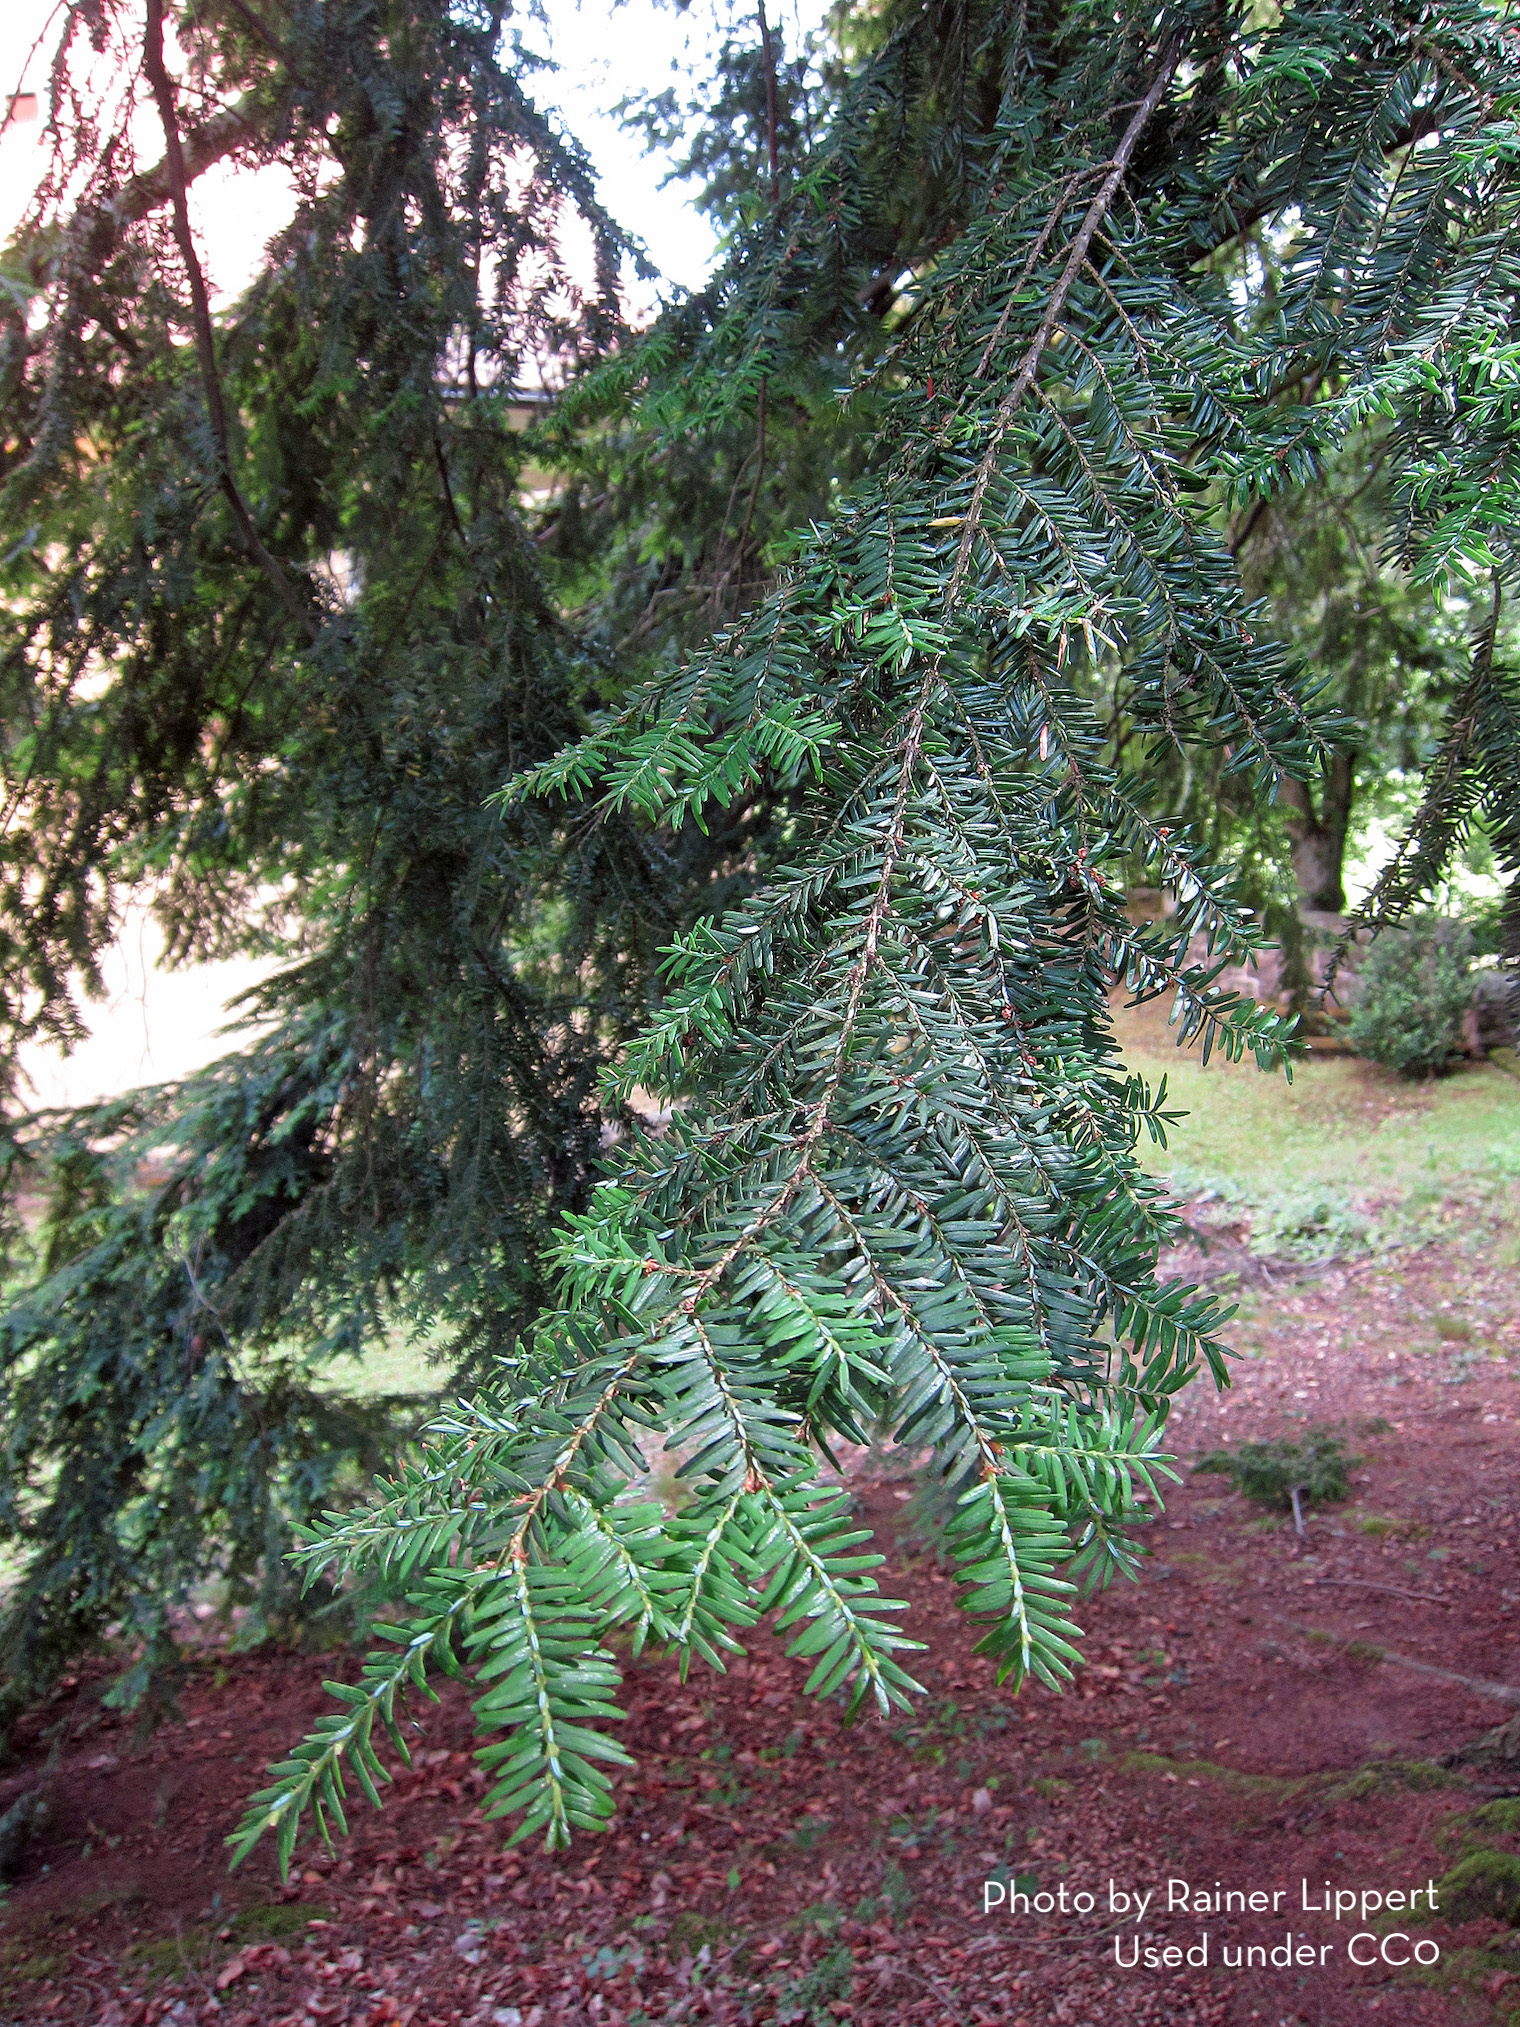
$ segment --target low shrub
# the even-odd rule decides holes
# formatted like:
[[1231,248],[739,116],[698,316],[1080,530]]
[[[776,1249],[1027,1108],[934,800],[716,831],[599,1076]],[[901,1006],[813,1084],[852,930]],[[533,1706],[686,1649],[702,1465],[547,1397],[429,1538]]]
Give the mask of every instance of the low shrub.
[[1263,1443],[1247,1443],[1232,1451],[1223,1450],[1206,1454],[1193,1468],[1198,1472],[1216,1472],[1228,1475],[1238,1491],[1255,1501],[1274,1506],[1292,1506],[1297,1516],[1301,1499],[1335,1502],[1346,1499],[1349,1489],[1348,1472],[1359,1460],[1346,1454],[1342,1440],[1322,1431],[1309,1431],[1299,1443],[1284,1439]]
[[1466,923],[1430,915],[1382,933],[1373,944],[1361,969],[1363,991],[1350,1021],[1349,1037],[1356,1053],[1410,1078],[1440,1073],[1460,1044],[1463,1020],[1472,999],[1472,938]]

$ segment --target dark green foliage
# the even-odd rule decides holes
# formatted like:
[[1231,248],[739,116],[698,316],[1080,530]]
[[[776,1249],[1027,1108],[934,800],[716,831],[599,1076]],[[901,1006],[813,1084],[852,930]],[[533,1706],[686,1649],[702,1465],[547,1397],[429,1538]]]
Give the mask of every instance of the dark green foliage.
[[[759,800],[784,813],[751,880],[671,945],[662,997],[606,1078],[610,1098],[656,1097],[663,1123],[637,1129],[558,1241],[558,1300],[520,1355],[432,1430],[421,1465],[356,1512],[331,1515],[300,1553],[308,1573],[414,1572],[420,1655],[456,1604],[477,1657],[496,1657],[510,1773],[497,1798],[557,1845],[610,1806],[594,1740],[609,1703],[615,1629],[718,1665],[762,1612],[778,1617],[818,1691],[886,1709],[913,1689],[865,1544],[825,1466],[837,1441],[892,1440],[925,1457],[954,1504],[949,1536],[966,1602],[1005,1678],[1063,1683],[1078,1656],[1074,1576],[1136,1568],[1136,1489],[1153,1490],[1169,1400],[1205,1366],[1222,1377],[1224,1312],[1210,1296],[1157,1278],[1158,1248],[1177,1228],[1135,1145],[1166,1130],[1165,1096],[1125,1073],[1112,1038],[1110,992],[1171,999],[1180,1038],[1276,1064],[1292,1045],[1284,1024],[1216,983],[1260,938],[1224,867],[1110,751],[1092,697],[1122,671],[1139,742],[1210,754],[1262,800],[1311,775],[1338,731],[1310,671],[1267,638],[1219,531],[1219,512],[1312,480],[1376,411],[1410,568],[1501,578],[1510,553],[1484,488],[1510,486],[1500,384],[1517,270],[1512,67],[1496,16],[1471,3],[1440,17],[1396,7],[1146,14],[901,6],[852,72],[832,124],[706,290],[609,369],[652,443],[723,441],[833,332],[872,418],[858,479],[794,541],[769,595],[688,655],[654,667],[587,734],[507,788],[502,809],[548,808],[567,829],[637,817],[677,840]],[[251,1807],[237,1849],[335,1795],[344,1749],[315,1738]],[[1278,235],[1288,250],[1263,327],[1243,327],[1217,257],[1249,230]],[[858,309],[887,247],[914,275],[872,343]],[[1176,918],[1133,928],[1119,892],[1126,865],[1179,894]],[[648,1518],[640,1488],[659,1445],[679,1455],[687,1503]],[[1465,692],[1492,714],[1505,696],[1489,628]],[[359,1696],[383,1703],[404,1675],[377,1657]]]
[[[337,1202],[315,1217],[332,1172],[321,1129],[354,1062],[340,1034],[293,1031],[210,1070],[179,1091],[150,1092],[66,1121],[30,1141],[31,1159],[49,1165],[55,1181],[37,1243],[39,1276],[0,1319],[0,1359],[8,1376],[0,1522],[21,1563],[0,1626],[8,1717],[45,1689],[80,1648],[113,1621],[138,1657],[111,1695],[134,1704],[173,1655],[173,1624],[205,1581],[218,1579],[226,1606],[244,1608],[244,1638],[289,1621],[300,1597],[282,1562],[292,1523],[384,1459],[417,1411],[405,1401],[351,1400],[313,1381],[320,1358],[360,1347],[375,1327],[379,1290],[344,1280]],[[294,1204],[307,1208],[303,1272],[286,1282],[267,1243]]]
[[1359,1460],[1346,1454],[1342,1440],[1323,1432],[1311,1432],[1297,1442],[1285,1438],[1263,1443],[1246,1443],[1235,1450],[1211,1452],[1196,1463],[1195,1471],[1227,1474],[1237,1490],[1250,1499],[1276,1507],[1294,1506],[1293,1494],[1319,1502],[1343,1501],[1349,1493],[1348,1472]]
[[1408,919],[1402,928],[1386,930],[1376,941],[1361,967],[1362,990],[1349,1023],[1349,1038],[1357,1053],[1409,1078],[1434,1075],[1444,1069],[1461,1043],[1463,1020],[1472,1002],[1471,937],[1465,923],[1428,916]]
[[[14,1050],[26,1039],[71,1037],[129,894],[146,895],[177,958],[250,952],[283,962],[245,1007],[267,1038],[186,1087],[71,1120],[12,1120],[8,1142],[14,1308],[0,1327],[0,1518],[20,1574],[0,1613],[0,1661],[10,1708],[115,1623],[141,1652],[122,1694],[142,1688],[193,1588],[259,1606],[249,1634],[294,1603],[282,1560],[293,1525],[405,1440],[413,1414],[339,1399],[331,1359],[411,1335],[428,1339],[456,1373],[485,1365],[546,1299],[542,1249],[559,1210],[584,1203],[603,1128],[594,1082],[602,1052],[642,1002],[662,936],[688,912],[705,854],[606,826],[568,847],[545,811],[487,807],[501,781],[574,736],[606,678],[606,660],[566,629],[523,516],[514,383],[536,365],[562,373],[612,340],[620,242],[593,200],[583,160],[536,115],[488,8],[311,4],[282,8],[277,37],[238,6],[186,9],[170,24],[189,63],[176,125],[190,174],[219,157],[286,168],[297,206],[237,309],[189,345],[203,294],[162,163],[122,183],[123,121],[165,122],[140,66],[143,10],[113,3],[66,9],[52,174],[6,260],[1,312],[0,752],[7,806],[0,860],[0,1084],[19,1101]],[[78,83],[90,38],[133,90],[97,103]],[[591,286],[571,273],[557,241],[577,212],[595,250]]]

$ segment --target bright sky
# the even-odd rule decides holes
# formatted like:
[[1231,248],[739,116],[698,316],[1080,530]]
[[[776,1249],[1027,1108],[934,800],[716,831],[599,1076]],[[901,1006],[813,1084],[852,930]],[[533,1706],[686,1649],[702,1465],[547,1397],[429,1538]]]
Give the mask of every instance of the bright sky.
[[[669,161],[645,156],[639,138],[624,133],[609,109],[631,92],[663,90],[716,33],[710,0],[684,13],[650,0],[628,0],[616,7],[547,0],[548,29],[542,43],[560,68],[529,86],[540,107],[557,109],[564,127],[586,146],[598,171],[602,201],[615,218],[640,238],[667,279],[688,288],[702,282],[715,252],[713,233],[677,184],[661,189]],[[254,975],[243,962],[166,973],[158,964],[162,940],[140,911],[133,911],[105,965],[108,997],[91,1011],[92,1037],[65,1061],[50,1052],[30,1051],[25,1063],[38,1105],[78,1104],[197,1069],[229,1046],[220,1034],[225,1003]],[[196,186],[194,220],[214,288],[233,293],[256,266],[265,241],[284,221],[280,179],[212,171]],[[62,15],[56,0],[5,0],[0,31],[0,93],[46,92],[48,53]],[[26,124],[9,123],[0,137],[0,242],[8,237],[40,172],[41,118]],[[790,46],[824,17],[824,0],[773,0],[771,14]],[[149,130],[141,138],[146,159],[157,159],[157,133]],[[41,33],[44,47],[27,62],[28,52]]]
[[[610,109],[628,94],[665,89],[689,60],[716,41],[712,0],[682,11],[650,0],[625,0],[617,6],[546,0],[547,31],[528,24],[524,37],[551,56],[559,69],[529,82],[530,94],[588,148],[599,174],[602,200],[614,217],[643,241],[663,275],[686,288],[700,284],[714,255],[714,236],[704,219],[692,209],[683,186],[661,187],[669,160],[644,155],[640,138],[624,132]],[[216,178],[215,172],[205,178],[199,220],[215,281],[225,290],[251,270],[276,224],[258,178]],[[61,13],[57,0],[6,0],[0,32],[0,91],[45,93],[48,54]],[[41,119],[26,125],[9,124],[0,140],[0,238],[8,235],[38,174]],[[825,19],[824,0],[772,0],[771,16],[790,48]],[[27,65],[27,53],[41,33],[43,49]],[[156,133],[144,134],[144,150],[153,150]]]

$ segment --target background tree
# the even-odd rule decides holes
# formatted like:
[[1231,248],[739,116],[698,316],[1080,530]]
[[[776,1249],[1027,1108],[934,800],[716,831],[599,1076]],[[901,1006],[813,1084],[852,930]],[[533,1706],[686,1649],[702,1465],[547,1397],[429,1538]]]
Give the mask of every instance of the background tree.
[[[12,1707],[115,1620],[157,1661],[190,1586],[220,1571],[283,1609],[288,1531],[379,1438],[374,1408],[336,1395],[331,1361],[404,1330],[433,1338],[454,1368],[484,1363],[543,1301],[542,1243],[558,1209],[583,1204],[602,1125],[593,1081],[600,1050],[639,1004],[663,930],[685,904],[684,853],[623,828],[584,837],[569,865],[544,813],[487,810],[499,781],[571,736],[606,680],[607,657],[564,625],[521,514],[520,384],[552,383],[613,340],[623,243],[595,200],[584,158],[533,110],[498,7],[69,8],[51,79],[51,167],[7,260],[0,323],[5,602],[0,621],[0,745],[5,773],[0,1036],[10,1089],[22,1040],[71,1040],[128,896],[147,895],[175,960],[245,951],[285,960],[245,1006],[265,1038],[189,1084],[78,1119],[16,1125],[10,1144],[11,1191],[70,1185],[0,1336],[6,1374],[1,1509],[24,1572],[0,1619],[0,1645]],[[245,294],[217,316],[189,221],[187,188],[216,160],[283,174],[294,208]],[[163,154],[138,162],[132,136],[145,130]]]
[[1357,437],[1343,448],[1314,485],[1264,504],[1240,532],[1242,580],[1268,607],[1273,628],[1328,680],[1327,696],[1349,725],[1332,743],[1319,784],[1285,782],[1282,792],[1295,886],[1302,908],[1342,915],[1346,909],[1345,864],[1357,817],[1399,814],[1392,784],[1419,773],[1432,750],[1445,714],[1464,677],[1473,616],[1463,600],[1445,602],[1385,556],[1396,518],[1377,440]]
[[[1116,760],[1151,774],[1175,811],[1239,868],[1243,894],[1262,912],[1275,938],[1297,949],[1300,914],[1345,915],[1347,858],[1370,822],[1401,824],[1412,812],[1411,794],[1438,741],[1450,705],[1465,678],[1475,616],[1467,584],[1441,586],[1417,578],[1399,551],[1401,508],[1388,468],[1384,426],[1376,422],[1324,448],[1316,472],[1304,482],[1221,512],[1220,525],[1263,622],[1320,679],[1325,704],[1340,718],[1314,779],[1282,778],[1276,803],[1265,803],[1231,775],[1227,752],[1189,754],[1141,736],[1128,711],[1125,663],[1112,655],[1096,673],[1095,696],[1107,707]],[[1258,230],[1225,250],[1221,266],[1239,303],[1242,331],[1270,328],[1282,259],[1292,248],[1291,233],[1269,259]],[[1316,373],[1315,398],[1336,397],[1334,370]]]

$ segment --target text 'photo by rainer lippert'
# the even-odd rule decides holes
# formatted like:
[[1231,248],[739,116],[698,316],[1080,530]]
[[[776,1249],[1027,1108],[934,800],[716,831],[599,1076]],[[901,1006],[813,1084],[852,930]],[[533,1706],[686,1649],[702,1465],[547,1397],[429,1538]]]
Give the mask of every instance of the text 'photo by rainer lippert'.
[[1006,1916],[1012,1925],[1008,1939],[1016,1948],[1019,1926],[1037,1943],[1041,1917],[1068,1918],[1068,1945],[1086,1935],[1115,1970],[1148,1974],[1216,1966],[1225,1971],[1322,1969],[1334,1958],[1359,1969],[1419,1967],[1430,1971],[1442,1961],[1440,1945],[1428,1935],[1398,1927],[1399,1917],[1416,1924],[1440,1913],[1438,1882],[1375,1887],[1299,1879],[1290,1886],[1243,1886],[1169,1878],[1143,1888],[1110,1878],[1099,1888],[1040,1887],[1031,1877],[987,1879],[982,1888],[983,1914]]

